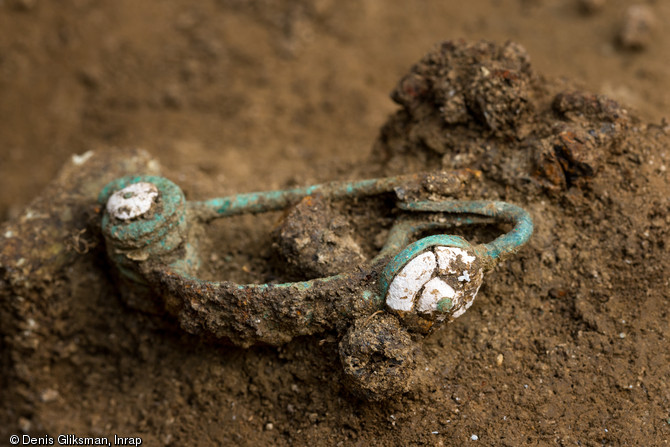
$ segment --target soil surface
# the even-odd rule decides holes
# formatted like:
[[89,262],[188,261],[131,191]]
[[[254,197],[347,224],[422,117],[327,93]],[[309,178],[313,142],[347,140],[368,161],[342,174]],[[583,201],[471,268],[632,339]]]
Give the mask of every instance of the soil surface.
[[[328,0],[89,1],[0,0],[0,412],[0,446],[12,435],[140,436],[146,445],[496,445],[662,446],[670,444],[670,222],[669,127],[664,118],[670,109],[670,27],[670,2],[611,0],[474,0],[467,2],[339,2]],[[487,273],[473,306],[459,319],[432,332],[411,352],[396,353],[412,342],[385,312],[356,334],[336,325],[278,346],[235,347],[205,336],[148,305],[141,311],[109,267],[101,234],[96,195],[106,182],[129,172],[160,173],[178,183],[189,200],[350,179],[458,168],[472,173],[464,189],[444,195],[465,199],[505,200],[530,211],[537,227],[529,245]],[[203,277],[244,283],[312,278],[362,266],[382,247],[395,214],[390,198],[337,204],[317,196],[283,213],[237,217],[210,224],[202,239]],[[410,358],[414,371],[399,372],[399,393],[376,402],[351,387],[351,345],[358,336],[375,344],[393,336],[401,346],[386,358]],[[472,242],[487,242],[509,227],[483,225],[456,231]],[[385,386],[369,382],[372,394]],[[93,149],[95,156],[71,158]]]

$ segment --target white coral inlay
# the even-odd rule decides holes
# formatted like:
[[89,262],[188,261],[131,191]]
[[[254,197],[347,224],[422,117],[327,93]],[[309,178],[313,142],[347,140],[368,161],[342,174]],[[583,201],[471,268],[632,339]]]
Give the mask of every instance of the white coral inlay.
[[452,318],[457,318],[464,314],[472,305],[479,290],[479,286],[475,291],[474,294],[471,295],[468,300],[462,307],[452,314]]
[[468,253],[467,251],[461,248],[440,246],[435,248],[435,251],[437,255],[439,269],[441,274],[454,274],[458,273],[454,264],[460,255],[461,261],[470,267],[476,258]]
[[389,287],[386,299],[386,304],[392,309],[400,311],[411,311],[414,299],[425,283],[434,275],[437,264],[435,255],[431,252],[424,252],[407,263],[402,269],[394,278]]
[[158,194],[157,187],[151,183],[145,182],[138,182],[130,185],[112,194],[108,200],[106,208],[108,213],[115,218],[122,220],[128,220],[142,215],[150,210]]
[[418,311],[422,313],[432,313],[437,311],[437,303],[441,300],[445,298],[453,299],[456,295],[454,289],[444,282],[441,278],[435,277],[426,283],[418,303]]

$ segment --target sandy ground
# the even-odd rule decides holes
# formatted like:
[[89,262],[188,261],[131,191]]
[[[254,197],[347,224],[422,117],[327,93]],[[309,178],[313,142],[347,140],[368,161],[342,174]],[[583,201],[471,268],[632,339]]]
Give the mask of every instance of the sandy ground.
[[[667,114],[669,103],[670,56],[667,23],[670,5],[664,2],[649,2],[657,22],[650,43],[644,51],[621,51],[617,46],[617,36],[630,1],[606,0],[602,9],[592,14],[582,14],[577,1],[543,0],[447,2],[421,2],[408,8],[404,2],[363,2],[341,6],[338,2],[210,1],[194,6],[189,2],[107,2],[71,1],[56,3],[27,0],[5,0],[0,18],[0,61],[2,162],[0,168],[0,215],[11,216],[40,191],[70,154],[84,152],[92,148],[131,145],[161,155],[162,163],[182,169],[184,176],[204,165],[226,178],[220,184],[229,191],[272,187],[288,176],[306,178],[309,166],[332,158],[359,159],[368,151],[387,115],[396,108],[387,96],[401,75],[437,41],[457,38],[517,41],[527,48],[537,72],[552,77],[567,77],[582,84],[590,91],[606,94],[637,109],[644,118],[655,123]],[[267,164],[246,155],[261,150]]]
[[[400,107],[388,97],[403,76],[438,42],[448,39],[515,41],[530,55],[538,116],[563,88],[605,95],[623,105],[629,118],[599,161],[599,174],[587,184],[546,182],[527,187],[501,173],[514,145],[496,135],[458,136],[464,144],[501,141],[501,152],[483,160],[477,150],[464,149],[486,178],[464,195],[524,203],[534,215],[538,228],[534,242],[516,259],[496,270],[472,310],[452,325],[431,336],[424,347],[434,381],[388,402],[371,404],[356,399],[341,385],[336,344],[327,336],[304,337],[281,348],[262,347],[246,350],[209,344],[124,307],[95,250],[60,274],[57,286],[24,292],[31,303],[53,295],[53,307],[44,303],[0,314],[5,318],[27,317],[42,308],[40,346],[25,352],[14,339],[14,323],[3,322],[3,370],[6,384],[0,445],[12,434],[117,433],[142,436],[149,445],[464,445],[667,445],[670,434],[668,331],[668,194],[666,117],[670,108],[670,22],[670,2],[511,0],[357,2],[254,0],[164,1],[0,0],[0,220],[10,226],[75,153],[129,147],[144,148],[193,199],[399,171],[399,167],[433,169],[426,156],[396,154],[379,142],[405,137],[382,127]],[[262,269],[265,258],[254,260],[249,248],[261,244],[273,222],[261,220],[255,229],[245,220],[217,230],[216,243],[243,265]],[[648,8],[636,17],[644,26],[621,39],[633,4]],[[253,274],[221,265],[210,274],[227,274],[239,280],[255,280]],[[5,307],[20,292],[0,282]],[[537,118],[537,128],[549,129],[552,122]],[[445,168],[454,165],[442,154],[437,159]],[[84,294],[98,297],[85,304]]]

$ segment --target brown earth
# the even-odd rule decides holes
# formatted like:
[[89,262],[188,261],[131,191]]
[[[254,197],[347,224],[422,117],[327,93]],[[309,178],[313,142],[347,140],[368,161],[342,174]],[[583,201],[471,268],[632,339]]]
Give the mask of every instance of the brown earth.
[[[669,202],[667,114],[670,92],[670,3],[650,0],[642,14],[628,9],[634,2],[549,0],[428,2],[240,1],[168,2],[3,0],[0,4],[0,209],[4,260],[24,251],[5,234],[13,227],[36,240],[23,211],[74,154],[120,147],[144,147],[192,199],[335,180],[444,168],[469,168],[482,173],[460,197],[505,200],[524,206],[535,218],[536,231],[527,248],[489,273],[473,307],[457,321],[430,335],[423,346],[421,379],[406,394],[377,404],[354,398],[344,384],[336,332],[300,338],[280,347],[232,348],[184,334],[175,324],[133,310],[123,303],[107,269],[94,214],[86,207],[68,221],[89,232],[70,234],[48,276],[39,268],[18,281],[17,257],[0,265],[2,385],[0,408],[0,446],[14,433],[142,436],[146,445],[668,445],[670,439]],[[278,232],[273,216],[234,219],[213,225],[207,275],[239,281],[262,281],[277,266],[272,243]],[[368,257],[379,244],[361,212],[329,219],[348,241],[347,256]],[[67,191],[53,190],[32,206],[56,206]],[[497,228],[481,228],[462,234],[473,240],[489,238]],[[319,274],[324,265],[305,266],[305,275]]]

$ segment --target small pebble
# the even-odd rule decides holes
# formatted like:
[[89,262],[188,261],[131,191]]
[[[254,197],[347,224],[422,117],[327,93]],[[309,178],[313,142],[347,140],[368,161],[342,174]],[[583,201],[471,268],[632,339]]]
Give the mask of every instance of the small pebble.
[[272,423],[267,423],[265,426],[265,430],[269,431],[273,430],[274,426]]
[[76,154],[72,155],[72,161],[76,166],[80,166],[83,164],[94,155],[94,151],[88,151],[80,155]]
[[165,106],[176,109],[181,108],[184,103],[184,96],[182,91],[179,85],[175,84],[171,84],[166,87],[162,94],[162,101]]
[[590,14],[600,11],[604,6],[607,0],[579,0],[579,6],[583,12]]
[[471,440],[476,441],[480,438],[475,434],[472,434],[471,436]]
[[101,85],[102,79],[104,75],[101,68],[97,66],[89,66],[81,69],[77,74],[79,82],[84,86],[90,89],[96,89]]
[[647,47],[650,43],[652,39],[652,33],[655,23],[654,11],[649,6],[643,5],[633,5],[627,9],[622,27],[619,33],[619,41],[623,48],[631,50],[641,50]]
[[40,399],[41,401],[46,403],[51,402],[55,400],[59,397],[59,392],[53,389],[45,389],[40,395]]
[[626,336],[627,335],[623,332],[622,332],[620,333],[619,334],[619,338],[624,339]]
[[18,421],[20,430],[25,433],[31,431],[32,427],[32,422],[29,420],[25,418],[21,417]]
[[37,0],[15,0],[9,5],[12,5],[15,10],[22,11],[29,11],[35,8],[36,4],[37,4]]
[[497,366],[501,366],[503,364],[504,358],[503,354],[498,354],[496,358],[496,364]]

